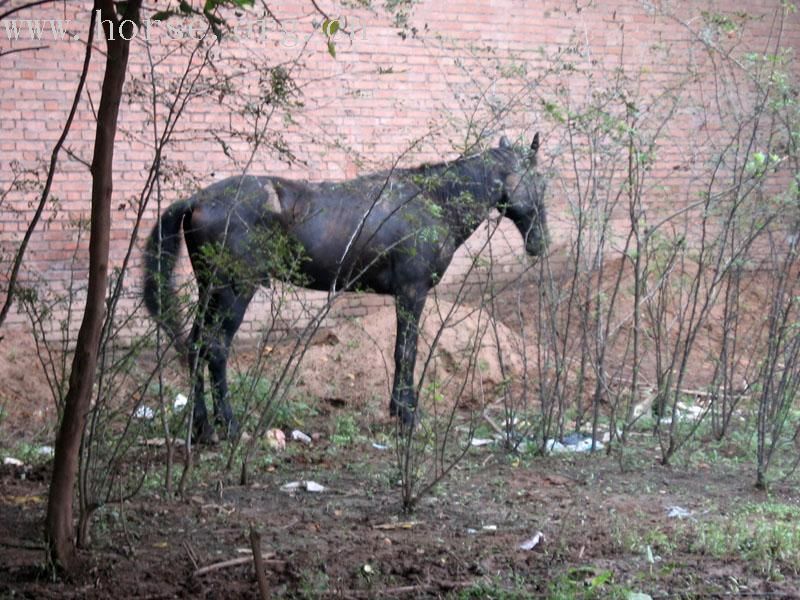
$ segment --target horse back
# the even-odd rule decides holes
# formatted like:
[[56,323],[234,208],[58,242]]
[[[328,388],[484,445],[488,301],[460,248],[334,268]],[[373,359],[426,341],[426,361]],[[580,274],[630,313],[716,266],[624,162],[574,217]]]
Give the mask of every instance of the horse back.
[[401,177],[378,174],[348,181],[311,183],[270,176],[242,176],[225,179],[198,192],[193,199],[194,208],[185,225],[187,243],[191,255],[208,254],[208,245],[215,245],[263,277],[270,276],[285,279],[287,270],[277,264],[277,254],[288,252],[298,258],[289,267],[296,271],[295,283],[309,288],[326,290],[357,278],[357,287],[390,294],[396,291],[398,274],[402,278],[432,279],[440,276],[450,261],[454,249],[440,240],[426,238],[426,232],[444,228],[428,208],[422,189]]

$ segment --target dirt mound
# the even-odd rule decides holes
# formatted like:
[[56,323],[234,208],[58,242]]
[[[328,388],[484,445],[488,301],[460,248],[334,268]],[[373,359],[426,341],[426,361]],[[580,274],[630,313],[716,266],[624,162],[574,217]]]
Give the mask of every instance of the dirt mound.
[[0,446],[10,446],[23,439],[30,440],[41,435],[47,438],[55,421],[55,407],[52,394],[40,365],[35,344],[29,333],[6,330],[0,343],[0,419]]
[[[505,380],[520,381],[524,374],[524,363],[520,349],[524,347],[521,338],[501,322],[492,320],[487,312],[474,307],[430,299],[422,316],[418,349],[416,377],[418,381],[425,368],[422,389],[422,401],[428,405],[435,398],[446,403],[470,406],[493,399],[497,388]],[[394,370],[394,345],[396,337],[396,320],[394,308],[385,307],[365,317],[353,319],[336,327],[319,333],[306,354],[297,387],[304,392],[330,402],[360,405],[369,404],[372,409],[384,410],[390,396]]]

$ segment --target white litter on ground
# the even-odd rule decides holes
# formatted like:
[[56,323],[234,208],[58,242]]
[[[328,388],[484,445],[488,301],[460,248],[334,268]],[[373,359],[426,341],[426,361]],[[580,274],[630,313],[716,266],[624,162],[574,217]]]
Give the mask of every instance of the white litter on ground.
[[136,409],[134,415],[136,418],[141,419],[150,420],[154,418],[155,414],[152,408],[142,405]]
[[324,492],[327,488],[319,483],[309,480],[305,480],[301,481],[294,481],[281,486],[280,491],[292,493],[298,491],[305,491],[313,493],[319,493]]

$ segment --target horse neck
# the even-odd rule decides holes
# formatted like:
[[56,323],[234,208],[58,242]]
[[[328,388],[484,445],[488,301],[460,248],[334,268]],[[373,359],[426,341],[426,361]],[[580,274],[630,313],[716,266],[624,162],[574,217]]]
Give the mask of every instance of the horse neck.
[[[456,229],[458,244],[462,243],[486,220],[492,209],[496,208],[502,197],[502,186],[494,182],[502,180],[502,175],[499,170],[486,168],[480,181],[473,180],[462,183],[453,183],[440,190],[440,200],[446,214],[449,224]],[[469,202],[461,200],[468,192],[471,196]]]

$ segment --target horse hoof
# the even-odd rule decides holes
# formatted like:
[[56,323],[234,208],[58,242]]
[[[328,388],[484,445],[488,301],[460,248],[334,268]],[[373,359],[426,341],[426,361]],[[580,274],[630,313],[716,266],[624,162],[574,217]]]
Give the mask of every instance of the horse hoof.
[[215,445],[219,443],[219,438],[213,427],[210,424],[206,423],[196,429],[193,436],[193,440],[195,444],[208,445]]
[[417,409],[414,403],[397,401],[393,398],[390,401],[389,411],[390,417],[395,418],[402,431],[409,431],[413,428],[417,419]]
[[239,427],[238,423],[234,420],[226,424],[224,423],[221,424],[221,434],[220,439],[225,440],[234,440],[238,437],[239,433]]
[[406,408],[401,408],[396,416],[399,428],[402,433],[408,433],[414,430],[418,417],[415,410]]

